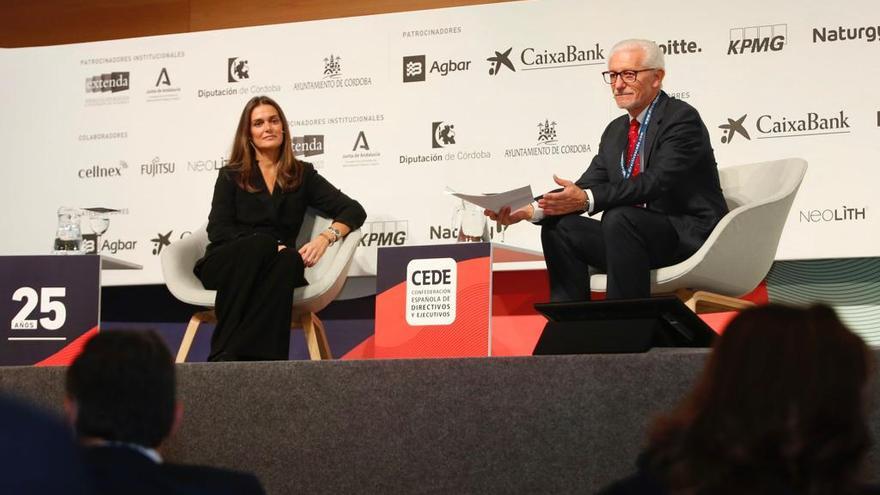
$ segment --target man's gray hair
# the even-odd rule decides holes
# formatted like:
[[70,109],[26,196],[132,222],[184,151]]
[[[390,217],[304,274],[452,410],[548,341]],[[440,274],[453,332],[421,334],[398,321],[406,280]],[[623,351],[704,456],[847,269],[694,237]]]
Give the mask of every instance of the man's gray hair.
[[645,57],[643,63],[645,68],[661,69],[665,69],[664,54],[658,45],[653,41],[642,39],[628,39],[616,43],[612,48],[611,55],[620,50],[640,49],[644,51]]

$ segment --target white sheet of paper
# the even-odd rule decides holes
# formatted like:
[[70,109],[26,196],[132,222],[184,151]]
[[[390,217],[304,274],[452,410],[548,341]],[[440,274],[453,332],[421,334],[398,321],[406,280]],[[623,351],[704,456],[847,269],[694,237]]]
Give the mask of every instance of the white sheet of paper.
[[508,206],[513,210],[520,208],[532,202],[534,198],[530,185],[507,191],[498,193],[474,194],[469,194],[459,193],[448,190],[448,193],[463,200],[494,212],[500,211],[503,207]]

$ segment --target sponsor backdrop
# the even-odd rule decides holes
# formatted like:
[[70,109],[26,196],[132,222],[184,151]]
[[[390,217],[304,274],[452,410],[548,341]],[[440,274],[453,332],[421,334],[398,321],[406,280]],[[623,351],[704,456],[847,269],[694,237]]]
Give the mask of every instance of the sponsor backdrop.
[[[575,179],[596,153],[601,132],[619,112],[602,77],[613,42],[631,36],[656,40],[667,53],[666,92],[698,107],[707,125],[721,166],[793,156],[803,156],[811,165],[788,220],[777,258],[784,260],[871,257],[880,254],[877,220],[877,159],[880,140],[880,95],[864,90],[880,77],[880,4],[867,0],[848,0],[843,4],[745,1],[708,6],[700,1],[641,5],[638,14],[595,1],[542,0],[39,48],[0,50],[7,77],[0,79],[5,180],[0,183],[2,254],[42,254],[51,251],[59,207],[93,208],[81,221],[85,235],[104,227],[94,216],[109,217],[109,228],[88,240],[98,251],[145,266],[142,271],[106,272],[105,285],[161,283],[159,252],[207,220],[215,174],[226,162],[240,110],[251,95],[266,94],[280,102],[290,120],[297,154],[366,207],[369,217],[353,269],[354,274],[375,274],[377,246],[442,243],[457,237],[451,221],[456,202],[443,191],[484,192],[530,185],[537,194],[553,187],[552,174]],[[505,243],[539,250],[538,228],[519,224],[504,233]]]

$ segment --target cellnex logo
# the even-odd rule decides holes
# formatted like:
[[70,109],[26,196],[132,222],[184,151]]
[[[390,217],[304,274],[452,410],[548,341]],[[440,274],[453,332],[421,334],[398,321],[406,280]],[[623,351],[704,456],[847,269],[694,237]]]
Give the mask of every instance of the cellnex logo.
[[456,144],[455,137],[454,124],[443,122],[443,121],[432,123],[432,148],[443,148],[447,146]]
[[880,26],[853,27],[853,28],[839,26],[836,28],[812,28],[812,39],[813,43],[821,43],[843,41],[863,40],[866,42],[871,42],[880,41]]
[[786,44],[787,32],[787,24],[776,24],[772,25],[767,25],[731,28],[729,31],[729,43],[727,55],[737,55],[747,53],[759,53],[771,51],[777,52],[782,50]]
[[845,206],[834,209],[808,209],[800,210],[799,215],[799,222],[804,223],[820,223],[867,220],[866,212],[867,207],[854,208]]
[[98,165],[94,165],[90,167],[77,170],[77,176],[81,179],[109,178],[120,177],[123,171],[129,167],[125,161],[120,161],[117,167],[106,167]]
[[418,55],[416,56],[407,56],[403,57],[403,83],[425,81],[428,73],[439,74],[442,78],[454,72],[462,72],[470,70],[471,60],[462,60],[458,61],[450,59],[443,61],[434,61],[428,71],[427,66],[426,55]]
[[406,243],[408,232],[408,221],[404,220],[391,220],[387,221],[379,221],[367,222],[360,228],[364,233],[361,238],[359,245],[363,247],[382,246],[400,246]]
[[237,83],[244,79],[249,79],[249,69],[247,60],[236,57],[228,58],[227,77],[229,83]]
[[520,59],[522,64],[526,66],[523,70],[527,70],[548,69],[566,67],[573,67],[591,65],[599,65],[604,64],[605,60],[604,49],[596,42],[594,47],[586,50],[581,49],[572,44],[568,45],[562,50],[526,48],[520,52]]
[[87,78],[85,82],[85,89],[86,93],[110,92],[114,93],[130,90],[129,72],[112,72],[114,73],[104,74]]
[[497,75],[502,68],[505,67],[514,73],[516,70],[509,57],[512,50],[512,47],[503,52],[495,51],[493,56],[486,59],[487,61],[491,63],[489,71],[489,75]]
[[301,137],[296,136],[292,137],[292,144],[294,152],[294,156],[303,156],[307,157],[324,154],[324,135],[306,135]]

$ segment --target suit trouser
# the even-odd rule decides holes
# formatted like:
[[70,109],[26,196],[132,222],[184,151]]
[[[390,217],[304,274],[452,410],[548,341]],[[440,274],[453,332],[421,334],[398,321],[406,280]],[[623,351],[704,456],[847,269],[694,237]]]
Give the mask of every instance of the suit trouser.
[[289,358],[289,350],[291,316],[294,288],[307,284],[304,278],[304,264],[297,250],[290,248],[279,251],[275,238],[265,234],[255,234],[234,240],[215,248],[203,262],[197,274],[207,289],[216,290],[215,310],[218,321],[212,339],[209,360],[281,360]]
[[679,240],[676,232],[666,215],[635,206],[623,206],[604,211],[601,221],[576,215],[567,215],[547,218],[542,224],[541,238],[550,281],[550,296],[552,301],[567,301],[590,300],[588,267],[592,266],[607,273],[607,299],[650,297],[650,270],[681,261],[676,256]]

